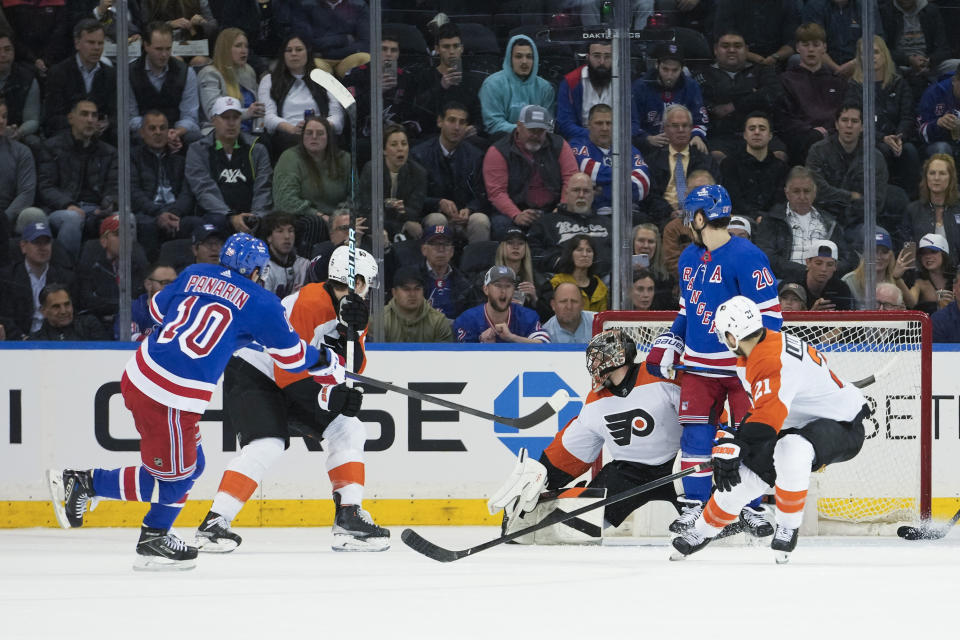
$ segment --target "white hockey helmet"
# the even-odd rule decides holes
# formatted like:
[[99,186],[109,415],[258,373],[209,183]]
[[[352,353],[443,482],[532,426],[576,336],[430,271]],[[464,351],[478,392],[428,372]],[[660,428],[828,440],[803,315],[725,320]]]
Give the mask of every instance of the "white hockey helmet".
[[[358,294],[365,297],[370,288],[378,288],[378,266],[376,261],[370,253],[358,247],[355,250],[355,276],[363,277],[364,285],[357,280],[355,289]],[[348,285],[350,250],[348,246],[344,245],[335,249],[330,258],[328,266],[328,280],[339,282]]]
[[[755,302],[744,296],[736,296],[719,305],[715,317],[715,328],[717,337],[722,344],[732,351],[736,349],[742,339],[763,328],[762,315]],[[729,333],[737,343],[732,347],[727,343],[725,336]]]

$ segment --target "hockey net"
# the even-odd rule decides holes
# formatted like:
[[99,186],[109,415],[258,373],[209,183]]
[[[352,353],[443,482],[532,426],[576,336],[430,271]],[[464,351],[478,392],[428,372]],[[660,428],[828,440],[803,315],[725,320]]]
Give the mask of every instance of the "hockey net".
[[[865,423],[866,437],[862,451],[851,461],[835,465],[813,474],[810,497],[817,500],[816,532],[862,534],[889,533],[896,523],[913,522],[930,514],[931,486],[931,334],[929,318],[921,312],[796,312],[784,314],[784,331],[796,335],[825,354],[832,370],[847,381],[857,382],[874,377],[874,381],[861,389],[873,411]],[[597,314],[593,332],[616,327],[624,328],[637,342],[638,360],[647,354],[655,337],[669,328],[675,316],[673,312],[610,311]],[[806,519],[810,518],[810,509],[808,504]]]

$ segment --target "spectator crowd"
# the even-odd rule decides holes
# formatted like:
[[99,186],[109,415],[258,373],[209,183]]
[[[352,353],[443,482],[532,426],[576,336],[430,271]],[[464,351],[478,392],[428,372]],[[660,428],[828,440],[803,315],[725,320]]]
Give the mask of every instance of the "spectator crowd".
[[[123,71],[116,66],[117,13],[112,0],[2,0],[0,19],[0,305],[0,339],[99,340],[119,338],[118,309],[130,305],[135,339],[152,332],[148,300],[193,262],[217,262],[221,245],[234,232],[254,233],[268,244],[273,262],[263,285],[282,297],[326,276],[328,258],[354,227],[362,247],[371,249],[372,185],[382,183],[386,306],[380,310],[388,341],[587,342],[594,313],[609,308],[613,221],[627,216],[633,225],[631,305],[636,310],[677,310],[677,259],[691,239],[682,221],[685,196],[699,184],[723,184],[734,205],[728,231],[749,239],[768,255],[785,310],[865,309],[863,145],[876,156],[876,309],[916,309],[932,314],[935,340],[960,342],[960,289],[956,275],[960,222],[957,164],[960,152],[960,7],[955,0],[704,0],[681,3],[633,3],[631,58],[631,112],[618,120],[630,131],[630,210],[616,211],[612,201],[612,45],[594,38],[584,48],[543,37],[547,28],[603,26],[602,1],[494,2],[488,14],[456,0],[383,0],[382,42],[368,42],[370,13],[365,0],[128,0],[128,46],[140,51]],[[119,299],[118,168],[125,161],[130,174],[133,300]],[[315,68],[334,75],[357,99],[356,121],[310,74]],[[865,64],[873,65],[876,136],[864,141],[861,99]],[[877,16],[872,59],[861,56],[860,2],[870,2]],[[370,46],[382,47],[382,114],[372,113]],[[117,113],[117,77],[129,78],[129,112]],[[125,126],[131,135],[130,158],[118,158],[117,134]],[[372,118],[383,118],[383,141],[370,139]],[[382,154],[383,176],[373,174],[372,154]]]

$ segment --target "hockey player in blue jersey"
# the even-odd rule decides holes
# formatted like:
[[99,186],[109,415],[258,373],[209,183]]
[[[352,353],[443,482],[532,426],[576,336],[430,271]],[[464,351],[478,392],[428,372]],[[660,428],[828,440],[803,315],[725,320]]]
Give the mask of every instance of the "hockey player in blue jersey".
[[[731,235],[727,230],[732,208],[730,197],[721,185],[706,185],[695,189],[684,199],[685,221],[693,241],[679,257],[680,309],[670,330],[657,337],[646,360],[648,370],[651,374],[668,379],[675,377],[674,366],[682,361],[687,365],[729,370],[730,375],[688,373],[682,380],[679,417],[683,428],[681,444],[681,467],[685,469],[710,460],[714,439],[727,400],[734,425],[738,424],[750,407],[750,400],[736,375],[736,358],[715,337],[714,315],[719,305],[736,295],[743,295],[754,301],[762,312],[764,326],[775,331],[782,327],[782,319],[775,281],[766,255],[748,240]],[[711,471],[690,474],[682,479],[685,495],[682,514],[670,526],[671,531],[679,533],[694,523],[710,496],[712,483]],[[773,529],[756,500],[741,511],[741,519],[754,535],[761,537],[773,534]]]
[[121,380],[121,393],[141,436],[141,465],[111,469],[47,471],[57,521],[65,528],[82,526],[84,514],[92,500],[103,498],[152,503],[142,525],[134,568],[147,570],[192,569],[198,552],[169,531],[205,465],[198,424],[232,353],[256,340],[281,368],[291,371],[307,370],[316,375],[325,375],[341,364],[329,348],[321,352],[304,342],[287,322],[279,299],[258,284],[271,258],[265,243],[247,234],[239,233],[229,237],[220,254],[220,265],[193,264],[150,301],[150,313],[161,326],[145,340],[127,365]]

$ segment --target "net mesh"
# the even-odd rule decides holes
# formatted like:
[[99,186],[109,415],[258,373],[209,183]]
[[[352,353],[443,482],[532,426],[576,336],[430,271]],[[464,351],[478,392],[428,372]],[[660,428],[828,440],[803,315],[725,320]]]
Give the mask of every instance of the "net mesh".
[[[872,411],[865,423],[866,439],[860,453],[852,460],[823,469],[814,475],[819,519],[852,523],[890,523],[916,521],[920,514],[921,440],[921,405],[924,394],[921,383],[921,322],[912,320],[884,320],[872,319],[860,321],[785,320],[784,329],[812,345],[826,357],[831,369],[843,379],[853,382],[874,376],[875,381],[862,389]],[[655,337],[669,328],[672,320],[650,320],[628,319],[613,312],[604,315],[603,328],[619,327],[625,329],[637,343],[638,359],[648,354]]]

